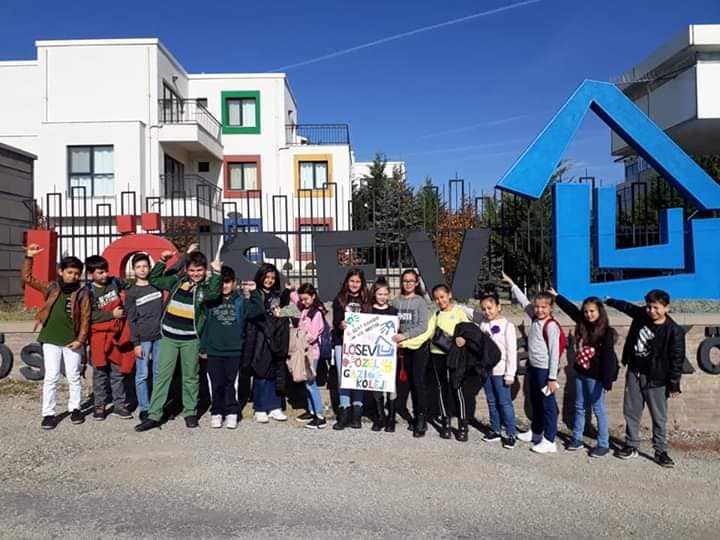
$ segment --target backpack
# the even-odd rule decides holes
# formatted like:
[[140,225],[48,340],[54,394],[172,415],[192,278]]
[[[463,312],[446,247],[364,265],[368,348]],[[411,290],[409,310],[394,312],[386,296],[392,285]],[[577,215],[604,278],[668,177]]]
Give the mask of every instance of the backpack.
[[332,358],[333,346],[332,333],[331,328],[324,316],[323,317],[323,331],[320,337],[319,342],[319,358],[324,359],[328,359]]
[[566,350],[567,346],[567,336],[557,320],[551,317],[549,317],[543,325],[543,336],[546,346],[549,348],[548,325],[552,322],[558,326],[559,334],[559,357],[562,357]]

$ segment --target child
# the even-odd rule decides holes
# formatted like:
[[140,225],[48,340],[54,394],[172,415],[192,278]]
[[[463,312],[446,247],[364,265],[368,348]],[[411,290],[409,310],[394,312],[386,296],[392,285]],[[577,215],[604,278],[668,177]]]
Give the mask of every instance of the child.
[[149,283],[160,290],[166,290],[170,292],[161,322],[160,364],[158,377],[152,395],[148,418],[135,427],[136,431],[141,432],[159,427],[170,385],[179,355],[181,360],[182,374],[182,398],[185,423],[188,428],[198,428],[197,415],[199,357],[199,337],[203,332],[206,321],[204,304],[218,300],[221,293],[220,269],[223,264],[215,259],[211,264],[211,274],[208,279],[207,259],[200,251],[193,251],[188,257],[187,269],[184,275],[163,276],[167,261],[174,253],[168,250],[162,253],[160,261],[154,266],[149,276]]
[[55,413],[57,384],[60,374],[60,362],[64,361],[69,388],[68,409],[72,424],[83,424],[84,417],[80,410],[82,349],[87,340],[89,331],[91,307],[89,299],[80,283],[80,279],[83,269],[83,264],[77,257],[71,256],[61,258],[57,280],[52,282],[41,281],[32,276],[33,258],[43,250],[38,244],[31,244],[26,249],[26,255],[21,270],[21,276],[23,283],[44,294],[44,303],[36,315],[37,324],[43,325],[37,340],[42,344],[45,371],[43,384],[42,415],[41,428],[48,430],[54,429],[57,424]]
[[[311,347],[311,361],[313,373],[317,373],[317,368],[320,355],[320,339],[324,329],[324,319],[326,311],[318,296],[316,289],[312,284],[306,283],[300,286],[296,293],[290,284],[286,285],[290,291],[290,299],[301,311],[298,327],[306,333],[308,341]],[[305,423],[305,427],[311,429],[322,429],[326,427],[327,422],[324,416],[324,408],[315,377],[305,382],[308,398],[308,411],[312,414],[312,418],[309,422]]]
[[[133,418],[127,406],[125,386],[125,379],[134,366],[123,363],[123,354],[116,354],[117,340],[123,329],[125,314],[120,294],[123,288],[122,282],[118,279],[110,276],[108,261],[99,255],[87,257],[85,264],[86,271],[90,279],[89,288],[92,305],[90,336],[90,359],[93,366],[94,420],[103,421],[106,416],[106,404],[113,403],[111,415],[128,420]],[[129,364],[134,363],[132,357]]]
[[[356,430],[362,427],[361,421],[363,404],[363,391],[345,389],[341,388],[342,378],[342,357],[343,332],[346,327],[345,318],[345,312],[367,312],[369,300],[366,280],[364,273],[361,269],[353,268],[347,273],[340,291],[332,302],[335,355],[335,364],[337,368],[340,399],[337,422],[333,426],[333,430],[342,430],[349,425]],[[348,411],[352,403],[352,412]]]
[[[376,408],[375,417],[372,427],[372,431],[380,431],[384,428],[385,432],[395,432],[396,416],[395,402],[397,393],[373,392],[373,396]],[[385,279],[380,278],[375,281],[371,290],[370,300],[371,302],[371,313],[376,314],[393,316],[397,316],[399,312],[396,308],[388,304],[390,293],[390,289]],[[398,366],[396,366],[396,391],[400,383],[399,379],[400,371]],[[386,400],[388,413],[386,418],[385,413],[384,399]]]
[[[504,448],[509,449],[515,448],[516,434],[515,416],[511,394],[511,387],[514,382],[517,369],[517,340],[515,326],[502,315],[502,307],[496,294],[489,294],[482,297],[480,303],[480,309],[482,316],[480,323],[481,330],[491,337],[498,347],[501,353],[501,360],[493,369],[492,373],[486,378],[484,385],[490,420],[491,431],[482,439],[486,442],[493,442],[501,440]],[[501,426],[505,426],[506,438],[501,438]]]
[[574,304],[551,288],[549,292],[554,295],[558,306],[571,318],[576,322],[574,337],[575,357],[575,413],[573,437],[565,448],[572,451],[582,449],[586,406],[591,406],[596,416],[598,424],[598,444],[589,453],[590,457],[601,458],[609,453],[608,417],[605,407],[605,393],[610,391],[617,374],[617,359],[614,348],[616,333],[609,325],[608,317],[602,301],[596,297],[587,297],[579,310]]
[[[399,415],[407,420],[412,427],[414,437],[423,437],[427,429],[426,417],[428,406],[428,399],[426,385],[426,372],[430,354],[428,330],[428,308],[418,274],[415,270],[407,269],[401,274],[401,295],[393,299],[392,304],[399,312],[399,332],[394,338],[400,348],[398,352],[401,385],[397,389],[396,408]],[[414,420],[407,410],[407,396],[412,393]],[[405,375],[409,384],[405,384]]]
[[677,398],[681,394],[680,383],[685,355],[685,341],[683,329],[668,315],[670,308],[670,296],[664,291],[655,289],[646,294],[644,308],[620,300],[606,299],[606,304],[625,313],[633,319],[622,353],[622,362],[627,368],[623,413],[626,421],[626,438],[625,447],[617,452],[618,457],[625,459],[636,457],[639,444],[640,421],[645,404],[649,407],[653,428],[653,444],[656,462],[663,467],[673,467],[674,463],[667,452],[666,430],[667,414],[667,398]]
[[509,284],[513,295],[533,321],[528,332],[528,367],[527,372],[533,415],[530,431],[517,435],[521,441],[534,443],[531,450],[540,454],[557,452],[556,442],[558,409],[555,394],[558,388],[557,377],[559,368],[561,327],[552,317],[554,298],[549,292],[541,292],[537,294],[532,304],[510,277],[503,273],[503,281]]
[[245,321],[247,317],[255,317],[263,312],[262,298],[254,281],[243,283],[244,298],[237,293],[237,283],[234,269],[223,265],[221,269],[222,289],[222,297],[212,302],[206,302],[207,321],[201,339],[201,351],[207,355],[207,367],[212,389],[211,428],[221,428],[224,420],[228,430],[237,428],[238,415],[240,411],[235,384],[239,371],[245,333]]

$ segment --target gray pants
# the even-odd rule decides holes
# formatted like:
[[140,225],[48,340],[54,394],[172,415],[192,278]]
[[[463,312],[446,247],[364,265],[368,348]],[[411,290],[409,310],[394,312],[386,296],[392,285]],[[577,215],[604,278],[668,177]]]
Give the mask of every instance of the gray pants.
[[667,391],[665,386],[659,387],[648,387],[648,379],[646,375],[627,370],[623,412],[626,423],[626,445],[637,449],[640,441],[639,437],[640,423],[645,404],[648,406],[652,422],[652,441],[655,451],[662,452],[667,450],[666,433],[667,411]]
[[124,384],[125,377],[120,371],[120,367],[110,361],[106,366],[98,368],[93,367],[93,381],[94,403],[95,407],[102,407],[111,402],[113,403],[114,407],[121,407],[126,405],[126,396]]

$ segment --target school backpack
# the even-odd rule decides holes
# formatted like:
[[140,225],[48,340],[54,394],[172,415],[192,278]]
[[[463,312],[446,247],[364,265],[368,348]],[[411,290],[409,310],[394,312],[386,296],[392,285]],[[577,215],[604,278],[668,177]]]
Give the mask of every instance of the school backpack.
[[323,330],[319,340],[319,358],[324,359],[332,359],[333,346],[332,333],[331,328],[324,316],[323,317]]
[[562,357],[566,350],[567,346],[567,335],[566,335],[558,321],[552,317],[548,317],[543,325],[543,337],[546,345],[549,350],[548,324],[553,323],[557,325],[559,332],[559,357]]

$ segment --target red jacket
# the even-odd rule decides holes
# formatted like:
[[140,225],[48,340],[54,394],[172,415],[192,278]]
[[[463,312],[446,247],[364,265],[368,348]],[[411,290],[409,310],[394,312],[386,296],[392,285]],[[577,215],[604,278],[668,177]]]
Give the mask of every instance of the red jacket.
[[[130,374],[134,370],[135,358],[134,348],[130,336],[130,328],[126,318],[122,318],[91,324],[90,347],[90,357],[93,367],[105,367],[108,361],[119,366],[121,373]],[[118,299],[104,306],[102,311],[112,311],[117,307],[122,306],[125,295],[124,290]]]

